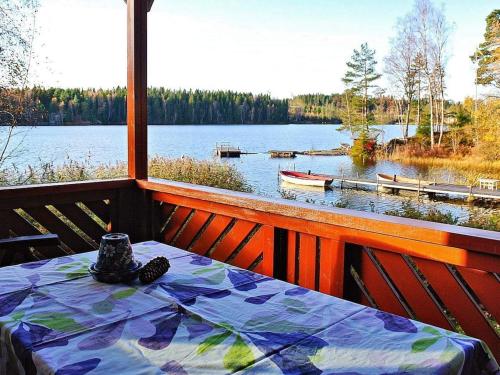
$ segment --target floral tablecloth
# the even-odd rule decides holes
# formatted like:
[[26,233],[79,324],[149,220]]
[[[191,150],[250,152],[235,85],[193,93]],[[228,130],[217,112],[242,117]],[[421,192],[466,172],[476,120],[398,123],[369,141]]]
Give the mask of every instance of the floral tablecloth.
[[499,370],[487,347],[479,340],[427,325],[312,291],[215,261],[155,242],[145,242],[134,246],[135,257],[143,262],[159,255],[167,256],[172,264],[169,272],[152,284],[109,285],[94,281],[87,272],[88,265],[95,260],[95,252],[31,263],[0,269],[0,374],[30,373],[47,374],[220,374],[224,373],[267,374],[453,374],[494,373]]

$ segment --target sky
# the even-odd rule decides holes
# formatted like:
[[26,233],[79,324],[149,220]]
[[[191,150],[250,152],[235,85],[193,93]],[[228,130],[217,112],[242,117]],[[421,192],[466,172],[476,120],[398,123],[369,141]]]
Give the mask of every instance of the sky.
[[[220,89],[269,94],[282,98],[305,93],[330,93],[343,91],[341,79],[346,69],[346,63],[355,48],[366,42],[376,50],[377,69],[383,72],[383,59],[389,49],[389,39],[394,36],[396,20],[412,9],[412,0],[156,0],[148,17],[149,28],[148,85],[176,88]],[[41,5],[37,19],[38,30],[35,41],[38,64],[34,70],[33,82],[44,86],[109,88],[126,85],[126,7],[123,0],[40,0]],[[451,0],[434,4],[444,6],[446,15],[453,28],[449,51],[447,83],[447,96],[456,101],[474,95],[474,69],[469,57],[483,38],[486,16],[499,4],[494,0]],[[383,87],[389,87],[384,78],[377,82]]]

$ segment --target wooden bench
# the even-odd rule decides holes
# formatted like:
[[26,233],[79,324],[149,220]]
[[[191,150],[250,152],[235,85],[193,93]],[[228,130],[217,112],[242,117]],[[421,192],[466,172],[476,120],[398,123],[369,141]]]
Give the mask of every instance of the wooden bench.
[[33,252],[33,248],[39,248],[58,247],[60,244],[60,240],[58,234],[41,234],[43,235],[38,235],[15,237],[3,239],[0,239],[0,267],[25,262],[33,261],[40,259]]
[[479,185],[480,189],[494,190],[498,190],[498,186],[500,182],[500,180],[496,179],[479,178]]

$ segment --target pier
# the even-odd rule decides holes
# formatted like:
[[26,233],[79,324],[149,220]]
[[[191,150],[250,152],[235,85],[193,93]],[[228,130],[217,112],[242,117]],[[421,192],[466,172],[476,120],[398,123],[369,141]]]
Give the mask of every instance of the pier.
[[298,152],[299,151],[285,151],[275,150],[271,150],[267,152],[271,155],[271,158],[295,158]]
[[342,146],[334,149],[322,150],[307,150],[303,151],[295,150],[269,150],[268,152],[271,156],[271,158],[294,158],[298,155],[317,156],[341,156],[348,155],[350,149],[344,146]]
[[500,191],[498,190],[486,189],[477,187],[461,185],[441,183],[425,184],[396,182],[390,181],[383,181],[375,179],[369,179],[352,177],[338,176],[331,176],[334,182],[340,183],[340,188],[356,188],[360,186],[373,187],[379,190],[383,190],[396,193],[400,191],[412,191],[421,194],[436,195],[434,194],[449,195],[454,195],[466,197],[470,199],[474,199],[478,198],[485,199],[500,200]]
[[240,157],[242,153],[243,153],[239,147],[234,147],[230,145],[230,144],[226,142],[221,142],[223,143],[217,143],[216,145],[215,152],[216,156],[223,158],[225,157],[232,158],[236,157]]

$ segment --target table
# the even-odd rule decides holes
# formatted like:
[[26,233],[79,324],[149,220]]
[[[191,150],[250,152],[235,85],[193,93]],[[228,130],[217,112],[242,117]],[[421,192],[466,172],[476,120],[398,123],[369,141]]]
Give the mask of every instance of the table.
[[169,272],[152,284],[142,285],[138,282],[112,285],[96,282],[87,274],[87,267],[97,257],[94,252],[19,265],[0,269],[0,374],[28,373],[51,374],[211,374],[232,373],[307,374],[447,373],[496,373],[498,366],[485,345],[479,340],[312,291],[155,242],[145,242],[134,246],[135,257],[143,262],[159,255],[167,256],[172,264]]

